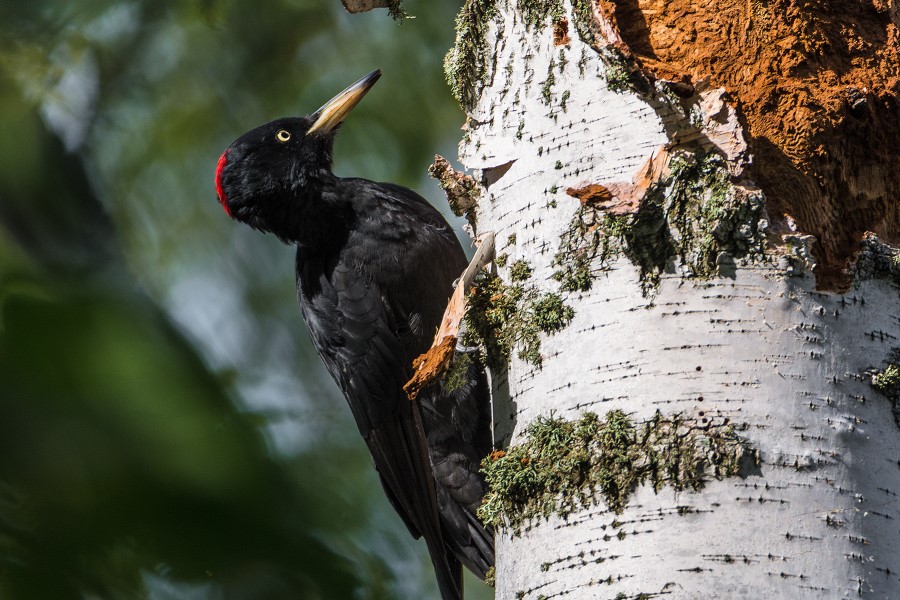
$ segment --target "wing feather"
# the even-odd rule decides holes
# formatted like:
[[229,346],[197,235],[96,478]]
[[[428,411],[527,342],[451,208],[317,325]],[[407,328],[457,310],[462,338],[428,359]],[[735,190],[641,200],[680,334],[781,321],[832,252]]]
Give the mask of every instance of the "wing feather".
[[[397,320],[388,314],[374,283],[368,282],[350,267],[339,263],[328,269],[323,261],[308,261],[298,264],[298,289],[302,314],[308,325],[315,345],[327,368],[345,395],[360,431],[371,453],[389,499],[411,532],[425,537],[442,588],[459,598],[461,577],[458,561],[447,553],[442,532],[437,497],[426,440],[418,405],[409,401],[402,389],[409,371],[405,360],[406,352],[391,323]],[[336,293],[315,293],[328,288]]]

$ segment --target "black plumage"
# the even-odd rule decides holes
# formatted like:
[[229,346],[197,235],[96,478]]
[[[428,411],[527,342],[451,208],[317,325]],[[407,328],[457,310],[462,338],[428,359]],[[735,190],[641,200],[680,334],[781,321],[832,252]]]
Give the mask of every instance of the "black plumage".
[[393,184],[335,176],[332,171],[332,148],[337,125],[380,75],[377,71],[356,83],[308,117],[279,119],[245,133],[221,155],[215,181],[220,202],[230,216],[296,245],[296,282],[301,313],[308,326],[317,351],[347,399],[359,429],[371,453],[388,497],[413,535],[426,540],[444,600],[462,598],[460,562],[482,578],[493,563],[493,533],[474,517],[485,490],[478,463],[490,450],[490,419],[487,386],[482,366],[474,359],[466,384],[450,392],[440,384],[430,386],[412,403],[401,388],[412,374],[412,360],[428,348],[452,291],[453,283],[467,265],[464,254],[452,230],[440,213],[413,191]]

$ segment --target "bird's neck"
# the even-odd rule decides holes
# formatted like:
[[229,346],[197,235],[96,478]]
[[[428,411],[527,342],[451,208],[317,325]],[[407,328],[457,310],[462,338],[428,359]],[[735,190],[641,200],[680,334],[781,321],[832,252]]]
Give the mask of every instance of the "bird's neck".
[[345,243],[355,217],[352,205],[346,195],[341,193],[340,180],[329,172],[313,182],[293,191],[293,196],[288,206],[270,221],[271,231],[285,242],[297,245],[302,254],[313,256],[333,253]]

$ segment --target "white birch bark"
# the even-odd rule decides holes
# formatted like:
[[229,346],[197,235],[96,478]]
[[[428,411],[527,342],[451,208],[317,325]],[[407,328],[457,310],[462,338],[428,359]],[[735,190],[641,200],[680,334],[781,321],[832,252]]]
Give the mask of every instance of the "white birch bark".
[[[900,435],[889,400],[872,389],[868,371],[880,367],[900,338],[900,292],[886,279],[866,280],[844,295],[816,291],[813,275],[796,260],[771,254],[769,260],[738,261],[728,273],[703,281],[675,262],[649,296],[642,287],[640,270],[625,256],[593,264],[595,279],[590,292],[562,294],[576,315],[561,333],[542,337],[542,369],[513,356],[505,373],[494,373],[496,441],[500,447],[521,442],[527,425],[541,414],[575,418],[588,409],[601,415],[618,408],[640,423],[657,413],[681,414],[703,425],[730,421],[760,454],[758,471],[710,482],[699,492],[639,488],[619,515],[599,505],[563,519],[536,522],[520,535],[497,532],[497,599],[540,598],[900,598]],[[748,158],[732,113],[710,89],[686,119],[663,99],[653,101],[607,89],[607,64],[571,30],[569,44],[555,47],[549,21],[541,28],[526,28],[513,1],[500,1],[488,28],[487,68],[460,149],[462,163],[483,179],[486,190],[478,206],[477,229],[496,232],[497,253],[528,261],[539,289],[558,292],[552,261],[580,203],[563,190],[587,183],[627,182],[678,133],[730,158],[729,171],[740,176]],[[800,236],[783,245],[804,248]]]

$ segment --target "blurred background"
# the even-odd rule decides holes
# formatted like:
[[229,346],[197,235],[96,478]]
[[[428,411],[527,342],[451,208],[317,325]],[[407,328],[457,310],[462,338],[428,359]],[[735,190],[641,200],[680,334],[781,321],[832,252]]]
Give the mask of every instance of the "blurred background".
[[[444,211],[447,203],[425,172],[435,152],[453,158],[464,118],[443,80],[442,59],[453,40],[458,3],[406,0],[403,7],[417,18],[394,23],[384,10],[348,16],[338,0],[184,0],[171,2],[95,0],[27,2],[0,0],[0,594],[3,600],[128,599],[434,598],[438,595],[424,544],[414,541],[387,502],[347,407],[313,350],[295,304],[292,249],[226,218],[217,202],[213,182],[216,159],[232,140],[263,121],[311,112],[360,76],[380,66],[385,75],[343,126],[336,148],[336,173],[396,182],[418,190]],[[468,599],[491,598],[490,589],[468,576]]]

